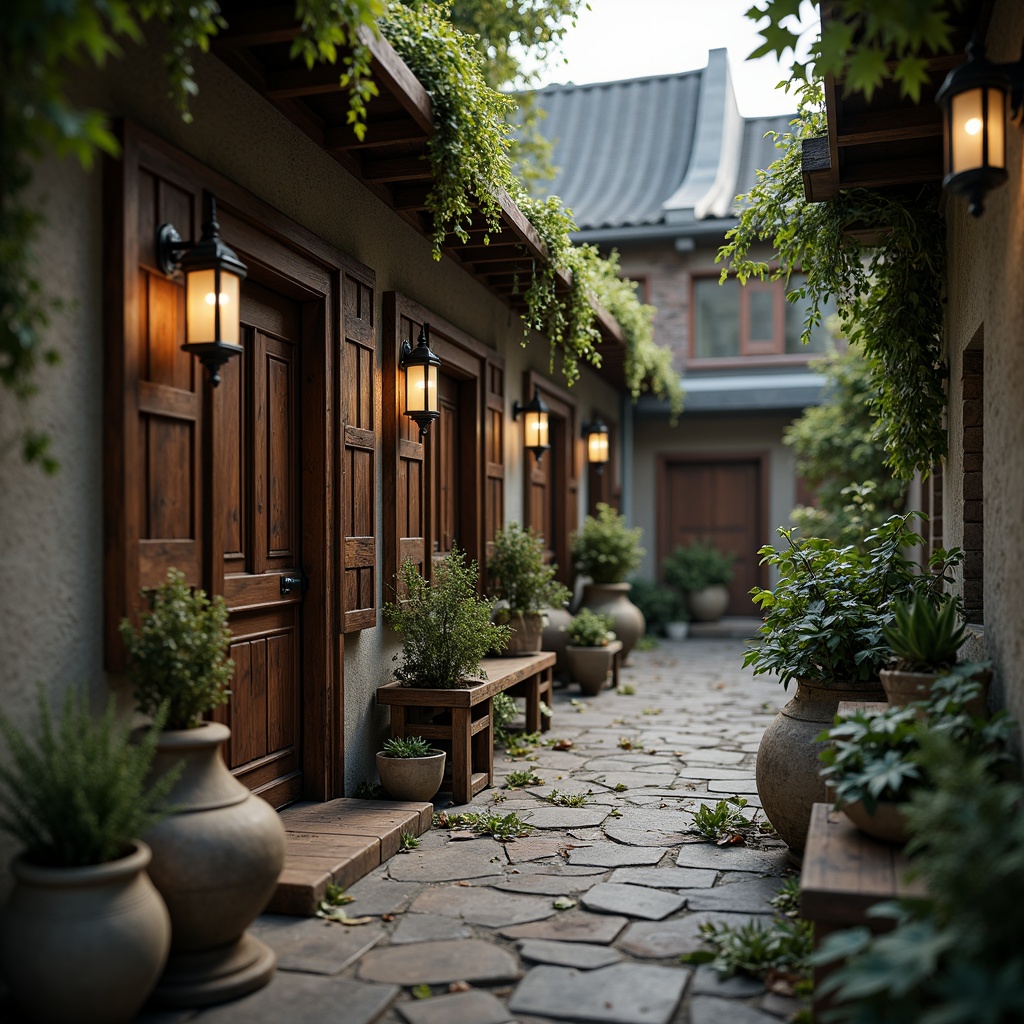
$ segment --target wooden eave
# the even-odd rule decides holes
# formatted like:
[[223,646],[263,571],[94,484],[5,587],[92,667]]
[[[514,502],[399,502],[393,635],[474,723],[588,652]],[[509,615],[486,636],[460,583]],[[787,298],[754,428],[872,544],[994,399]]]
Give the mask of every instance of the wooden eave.
[[[802,165],[805,196],[811,203],[835,199],[841,191],[858,187],[889,190],[940,183],[943,175],[943,129],[941,113],[934,97],[949,71],[965,61],[964,49],[975,25],[984,35],[991,13],[991,0],[968,0],[960,11],[951,7],[949,14],[954,30],[954,52],[927,57],[927,77],[918,104],[902,96],[889,79],[867,100],[862,93],[847,93],[842,82],[829,75],[825,81],[825,101],[829,135],[803,142]],[[825,3],[822,10],[822,22],[827,25],[831,6]]]
[[[360,141],[347,122],[349,93],[340,87],[340,64],[307,66],[288,54],[299,31],[294,5],[226,0],[221,6],[229,27],[214,39],[213,53],[424,237],[432,238],[432,219],[425,206],[433,181],[427,146],[434,132],[432,103],[426,90],[386,40],[364,30],[360,35],[372,53],[371,72],[380,94],[367,103],[367,131]],[[501,232],[488,234],[482,216],[475,216],[464,240],[453,233],[446,236],[441,250],[517,313],[526,309],[523,297],[534,262],[547,263],[547,249],[532,224],[506,193],[497,195],[501,210]],[[617,322],[607,311],[595,306],[601,340],[602,376],[624,390],[625,339]],[[571,277],[558,270],[558,288],[564,295],[571,287]]]

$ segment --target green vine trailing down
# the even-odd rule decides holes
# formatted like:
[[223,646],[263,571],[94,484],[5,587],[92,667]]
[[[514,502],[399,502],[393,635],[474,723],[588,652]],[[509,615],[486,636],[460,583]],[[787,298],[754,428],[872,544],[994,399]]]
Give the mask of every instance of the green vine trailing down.
[[[803,338],[821,321],[823,301],[835,297],[843,335],[863,352],[873,393],[872,405],[885,446],[887,464],[899,479],[910,479],[916,470],[926,475],[947,450],[942,414],[946,401],[943,383],[947,375],[940,339],[946,246],[944,225],[938,210],[938,193],[927,188],[912,196],[895,198],[865,189],[850,189],[831,202],[809,203],[804,196],[801,162],[802,141],[826,132],[820,85],[812,83],[799,87],[799,112],[789,132],[774,135],[782,154],[765,171],[758,171],[755,188],[739,199],[744,206],[738,225],[728,232],[717,259],[726,263],[722,276],[733,270],[742,283],[751,278],[789,281],[791,273],[801,269],[807,278],[786,297],[808,302]],[[751,257],[752,247],[767,240],[775,250],[768,261]],[[856,237],[872,237],[872,248],[864,248]]]

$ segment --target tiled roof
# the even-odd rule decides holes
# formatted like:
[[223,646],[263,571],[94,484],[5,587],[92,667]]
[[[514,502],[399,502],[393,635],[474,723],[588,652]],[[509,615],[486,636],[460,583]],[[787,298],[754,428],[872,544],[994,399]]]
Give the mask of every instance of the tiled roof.
[[777,155],[767,131],[784,131],[790,117],[742,118],[737,110],[724,49],[710,51],[706,69],[596,84],[550,86],[534,94],[535,104],[548,115],[539,121],[539,131],[553,143],[556,177],[544,187],[572,209],[582,237],[593,230],[606,233],[617,228],[638,230],[677,223],[684,234],[688,223],[735,216],[734,197],[754,184],[756,168],[767,166]]

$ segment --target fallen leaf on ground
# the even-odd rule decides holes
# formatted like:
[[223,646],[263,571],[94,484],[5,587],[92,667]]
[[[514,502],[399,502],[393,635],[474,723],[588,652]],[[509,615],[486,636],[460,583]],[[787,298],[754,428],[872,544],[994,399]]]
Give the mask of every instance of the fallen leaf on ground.
[[566,910],[576,906],[577,905],[577,901],[566,896],[560,896],[554,900],[552,905],[555,910]]
[[448,991],[452,993],[461,992],[466,992],[471,990],[472,986],[468,983],[464,981],[457,981],[449,984]]

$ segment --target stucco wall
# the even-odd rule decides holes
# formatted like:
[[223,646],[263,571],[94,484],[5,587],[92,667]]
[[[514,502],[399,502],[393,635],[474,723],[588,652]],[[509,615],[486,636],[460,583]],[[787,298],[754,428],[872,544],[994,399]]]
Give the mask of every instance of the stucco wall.
[[[1020,570],[1024,556],[1024,338],[1024,190],[1022,132],[1009,124],[1007,130],[1008,183],[988,195],[981,219],[970,218],[962,201],[946,199],[950,269],[945,341],[950,364],[949,403],[950,450],[944,486],[946,545],[963,543],[963,429],[961,376],[964,349],[974,341],[984,339],[984,380],[984,644],[995,664],[994,701],[1007,707],[1018,720],[1024,719],[1024,573]],[[1008,0],[997,5],[987,40],[989,59],[997,62],[1017,61],[1024,30],[1024,6]]]
[[[30,406],[39,426],[51,432],[61,471],[51,478],[23,465],[14,450],[0,452],[0,564],[6,584],[0,590],[0,689],[6,714],[21,725],[30,719],[37,681],[53,694],[79,679],[87,684],[97,705],[119,681],[105,677],[102,665],[102,238],[101,169],[87,175],[69,161],[43,163],[36,176],[36,192],[45,195],[47,223],[37,249],[46,289],[72,303],[54,317],[49,337],[62,356],[61,366],[39,372],[42,395]],[[523,369],[548,370],[547,343],[537,337],[523,350],[521,320],[450,260],[433,261],[426,241],[213,57],[200,61],[194,124],[185,125],[163,98],[167,87],[154,53],[133,50],[101,76],[84,76],[74,87],[79,101],[129,118],[238,183],[377,272],[377,298],[390,289],[400,291],[508,357],[508,415],[520,393]],[[395,638],[383,626],[346,638],[345,679],[346,778],[349,792],[372,772],[372,759],[386,725],[386,714],[374,708],[374,689],[389,677]],[[506,518],[521,518],[523,485],[518,430],[508,431]],[[594,404],[606,409],[618,406],[615,391],[588,370],[573,391],[584,414]],[[0,437],[8,437],[19,422],[6,395],[0,408]],[[11,848],[0,846],[4,861]]]

